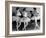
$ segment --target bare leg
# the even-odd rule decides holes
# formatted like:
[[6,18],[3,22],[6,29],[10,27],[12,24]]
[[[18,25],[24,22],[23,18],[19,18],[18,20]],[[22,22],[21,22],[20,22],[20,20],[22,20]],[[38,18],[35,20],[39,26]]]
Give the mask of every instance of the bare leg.
[[19,28],[21,24],[21,23],[20,21],[18,27]]
[[26,22],[25,29],[25,31],[28,24],[28,22]]
[[37,18],[35,16],[35,26],[36,24],[35,29],[38,28],[39,30],[39,26],[37,22]]
[[[25,27],[25,21],[24,23],[24,27]],[[24,28],[22,29],[24,30]]]
[[26,28],[28,24],[26,21],[24,24],[24,26],[23,30],[26,30]]

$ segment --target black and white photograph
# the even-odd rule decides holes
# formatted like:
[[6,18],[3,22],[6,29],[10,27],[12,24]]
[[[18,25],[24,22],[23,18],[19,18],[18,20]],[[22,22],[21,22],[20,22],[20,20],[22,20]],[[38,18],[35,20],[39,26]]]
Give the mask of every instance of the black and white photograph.
[[28,30],[26,31],[31,30],[37,30],[38,29],[39,31],[40,27],[40,8],[36,7],[12,7],[12,31],[24,31]]
[[10,5],[9,10],[9,34],[35,34],[33,33],[37,34],[38,32],[38,34],[43,33],[43,6],[38,4],[39,5],[29,4],[25,4],[21,3],[23,4],[15,3],[17,4],[10,4],[9,7]]

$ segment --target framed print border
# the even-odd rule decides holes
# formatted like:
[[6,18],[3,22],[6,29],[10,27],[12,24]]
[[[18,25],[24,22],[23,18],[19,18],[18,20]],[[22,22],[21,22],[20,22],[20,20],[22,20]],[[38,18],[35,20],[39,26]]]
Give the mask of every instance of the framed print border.
[[[37,3],[33,2],[35,3],[31,2],[25,2],[13,1],[5,1],[5,37],[13,37],[24,36],[31,36],[40,35],[44,35],[45,33],[45,3]],[[12,4],[16,4],[17,3],[22,4],[20,3],[24,4],[35,5],[42,5],[43,7],[43,33],[35,33],[23,34],[11,34],[10,36],[9,31],[9,27],[10,29],[9,24],[9,5]]]

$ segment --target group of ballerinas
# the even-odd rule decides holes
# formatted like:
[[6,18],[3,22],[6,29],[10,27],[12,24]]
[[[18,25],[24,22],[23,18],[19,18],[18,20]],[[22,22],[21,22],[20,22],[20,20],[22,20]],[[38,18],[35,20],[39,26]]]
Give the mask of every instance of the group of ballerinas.
[[[32,17],[34,17],[35,21],[35,30],[37,26],[39,29],[39,26],[38,26],[36,17],[38,16],[37,13],[36,8],[32,8],[35,10],[33,11],[26,11],[26,8],[23,8],[23,11],[22,9],[20,10],[18,6],[16,9],[17,12],[15,17],[14,15],[13,17],[13,21],[15,21],[16,19],[17,25],[16,26],[18,31],[20,29],[18,29],[20,26],[22,21],[24,24],[24,26],[22,30],[26,30],[26,28],[28,24],[28,21],[29,23],[31,19],[32,21]],[[21,10],[22,10],[22,11],[21,12]],[[32,16],[32,15],[33,15],[34,16]],[[19,24],[18,25],[18,23],[19,23]]]

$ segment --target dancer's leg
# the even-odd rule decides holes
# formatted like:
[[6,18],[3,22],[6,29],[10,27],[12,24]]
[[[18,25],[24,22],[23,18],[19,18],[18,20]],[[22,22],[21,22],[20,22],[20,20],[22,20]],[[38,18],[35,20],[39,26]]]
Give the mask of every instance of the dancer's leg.
[[24,26],[23,30],[26,30],[26,28],[28,24],[27,22],[24,22]]
[[39,28],[39,26],[37,22],[37,18],[35,16],[35,29],[38,28]]

